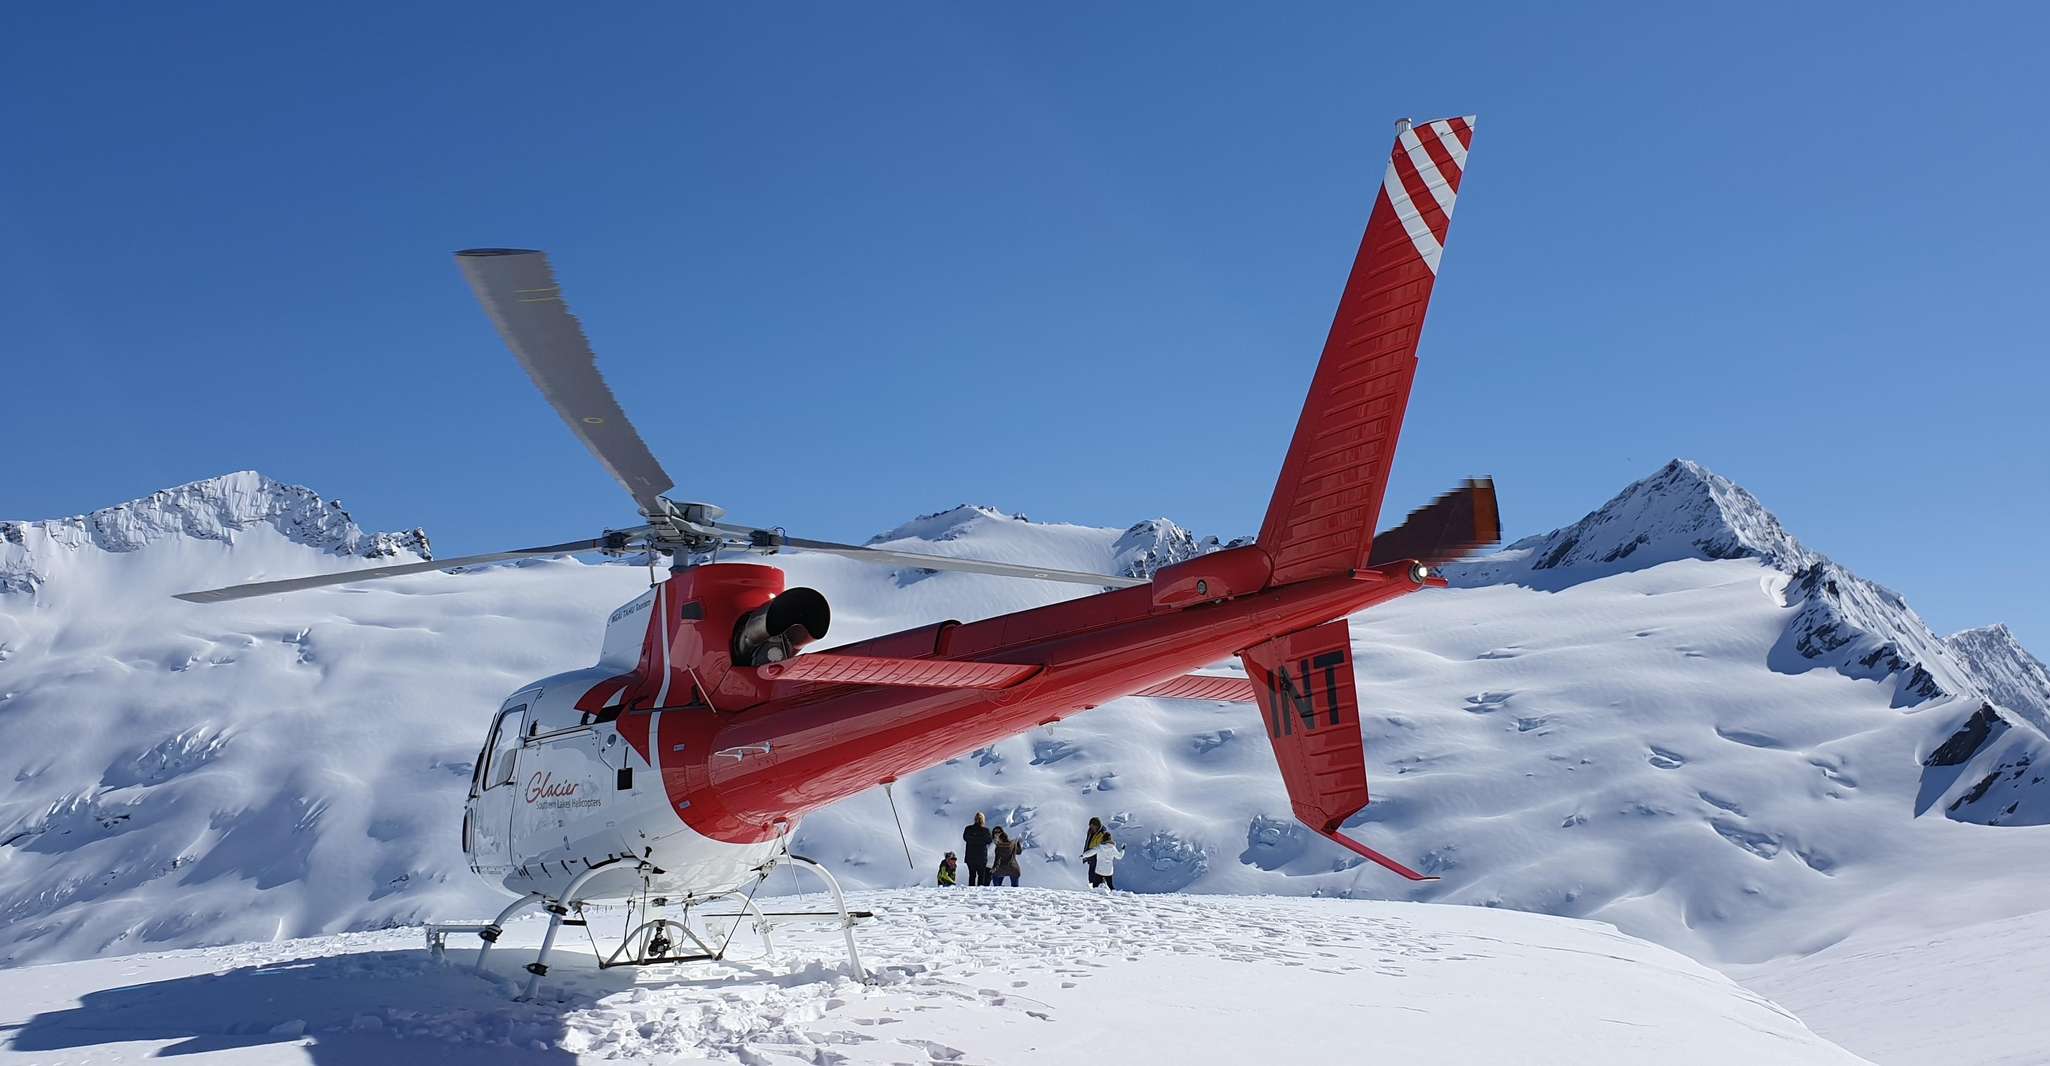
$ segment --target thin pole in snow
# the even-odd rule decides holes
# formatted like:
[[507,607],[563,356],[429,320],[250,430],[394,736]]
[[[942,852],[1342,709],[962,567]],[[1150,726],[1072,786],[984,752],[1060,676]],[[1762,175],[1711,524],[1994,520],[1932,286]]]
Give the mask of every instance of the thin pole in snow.
[[908,847],[908,839],[905,835],[897,809],[895,805],[892,790],[893,779],[887,779],[882,782],[882,786],[888,799],[893,818],[900,835],[900,841],[903,845],[908,868],[915,872],[917,868]]

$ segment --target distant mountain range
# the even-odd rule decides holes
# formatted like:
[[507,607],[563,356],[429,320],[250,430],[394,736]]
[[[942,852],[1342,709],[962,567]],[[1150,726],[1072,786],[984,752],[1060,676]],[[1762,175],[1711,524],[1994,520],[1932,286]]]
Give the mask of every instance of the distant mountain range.
[[[1573,524],[1450,569],[1455,589],[1419,593],[1353,622],[1374,802],[1352,831],[1443,878],[1423,887],[1395,880],[1296,826],[1253,713],[1244,707],[1126,699],[904,780],[895,792],[917,868],[910,870],[882,796],[855,798],[805,822],[799,842],[858,886],[916,885],[976,809],[1025,840],[1028,882],[1078,885],[1081,823],[1101,815],[1133,852],[1118,879],[1141,891],[1314,893],[1437,900],[1595,917],[1709,960],[1758,960],[1823,947],[1860,922],[1996,918],[2008,899],[1961,902],[1951,871],[2022,881],[2050,871],[2050,786],[2050,673],[1999,625],[1939,638],[1897,595],[1799,543],[1752,495],[1695,463],[1675,460]],[[0,961],[63,958],[389,925],[494,910],[496,895],[466,871],[456,841],[462,798],[490,708],[525,680],[595,661],[604,615],[645,588],[644,568],[569,560],[483,568],[203,607],[169,599],[185,589],[429,557],[425,532],[368,533],[313,491],[242,471],[74,518],[0,523],[0,833]],[[1120,531],[1039,522],[967,505],[912,520],[874,542],[1136,576],[1222,546],[1159,518]],[[833,600],[835,643],[949,618],[972,619],[1086,593],[1072,586],[875,567],[794,552],[774,561]]]

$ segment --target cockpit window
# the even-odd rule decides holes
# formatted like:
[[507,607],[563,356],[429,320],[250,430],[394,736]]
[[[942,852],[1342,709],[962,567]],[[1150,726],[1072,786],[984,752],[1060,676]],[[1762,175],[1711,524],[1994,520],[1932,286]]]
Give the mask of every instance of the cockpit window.
[[521,720],[528,708],[524,703],[506,709],[497,717],[487,748],[489,754],[484,766],[483,774],[484,788],[488,789],[508,782],[514,772],[515,754],[520,742]]

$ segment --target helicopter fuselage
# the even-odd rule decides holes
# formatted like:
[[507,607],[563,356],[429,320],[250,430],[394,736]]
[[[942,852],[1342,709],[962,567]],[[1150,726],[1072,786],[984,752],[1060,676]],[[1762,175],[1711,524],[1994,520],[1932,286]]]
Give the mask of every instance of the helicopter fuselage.
[[1010,664],[1032,668],[1025,680],[999,689],[776,680],[777,669],[735,665],[733,634],[739,620],[783,592],[783,572],[763,565],[724,563],[683,568],[612,614],[600,664],[524,686],[502,705],[478,763],[464,823],[464,844],[475,872],[514,892],[554,894],[588,867],[615,862],[583,895],[594,900],[650,892],[682,898],[717,894],[744,884],[783,849],[805,813],[1230,656],[1242,649],[1365,609],[1428,584],[1408,562],[1267,588],[1270,565],[1258,547],[1244,546],[1164,569],[1149,583],[969,623],[946,621],[811,654],[968,664]]

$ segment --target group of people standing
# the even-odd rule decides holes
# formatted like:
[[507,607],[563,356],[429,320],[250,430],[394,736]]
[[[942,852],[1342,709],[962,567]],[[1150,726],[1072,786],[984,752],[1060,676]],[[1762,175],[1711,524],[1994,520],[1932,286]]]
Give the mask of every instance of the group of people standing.
[[[963,852],[968,870],[968,885],[987,886],[1007,880],[1012,887],[1019,885],[1021,874],[1019,855],[1023,845],[1008,835],[1003,827],[989,827],[983,812],[976,812],[972,823],[963,829]],[[1115,891],[1114,876],[1115,863],[1125,856],[1099,818],[1091,817],[1087,829],[1083,855],[1090,886]],[[944,887],[959,884],[959,857],[949,850],[944,856],[938,869],[937,884]]]

